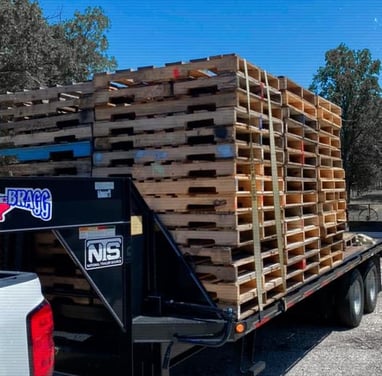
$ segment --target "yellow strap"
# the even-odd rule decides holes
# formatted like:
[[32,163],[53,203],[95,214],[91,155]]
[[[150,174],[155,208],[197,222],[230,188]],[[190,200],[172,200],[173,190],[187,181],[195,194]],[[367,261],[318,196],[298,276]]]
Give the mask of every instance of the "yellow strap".
[[271,103],[270,92],[268,82],[268,77],[266,71],[264,71],[266,88],[267,88],[267,98],[269,118],[270,151],[271,161],[272,186],[273,190],[275,216],[276,226],[277,244],[279,256],[279,261],[281,265],[282,276],[283,286],[284,291],[286,291],[286,280],[284,264],[284,246],[282,230],[281,209],[279,188],[278,179],[277,167],[276,150],[274,135],[273,120],[271,108]]
[[250,116],[251,116],[250,93],[249,79],[248,72],[247,61],[244,59],[244,66],[246,82],[247,103],[248,123],[248,129],[250,137],[250,165],[251,187],[252,224],[253,246],[256,278],[256,284],[258,301],[259,311],[262,311],[264,306],[263,295],[264,291],[263,284],[263,268],[261,254],[260,229],[258,214],[258,206],[256,182],[256,175],[255,171],[252,134]]

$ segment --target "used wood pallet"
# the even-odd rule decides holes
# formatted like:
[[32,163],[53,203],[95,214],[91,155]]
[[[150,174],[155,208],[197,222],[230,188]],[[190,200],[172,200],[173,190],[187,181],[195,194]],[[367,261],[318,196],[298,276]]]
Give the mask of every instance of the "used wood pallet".
[[3,176],[20,176],[18,177],[27,176],[92,176],[91,159],[89,156],[84,158],[77,158],[73,160],[64,159],[57,161],[50,160],[45,162],[43,161],[37,162],[13,163],[6,165],[0,167],[0,174]]
[[[43,118],[79,112],[82,109],[88,109],[93,107],[93,86],[91,82],[83,83],[65,86],[59,86],[35,90],[29,90],[22,92],[3,94],[0,95],[0,116],[3,121],[16,123],[19,121]],[[16,128],[16,124],[12,125]]]
[[[342,235],[342,229],[341,225],[345,219],[345,204],[334,206],[333,202],[343,202],[345,191],[345,183],[340,151],[339,131],[341,124],[341,112],[340,108],[304,89],[287,78],[282,78],[279,83],[283,98],[286,146],[285,178],[287,190],[286,197],[287,210],[284,219],[286,224],[285,233],[287,237],[285,243],[287,248],[286,259],[291,265],[287,267],[287,276],[292,275],[288,280],[288,289],[294,288],[294,284],[302,283],[305,279],[304,273],[294,265],[306,265],[309,270],[309,275],[319,274],[325,271],[343,258]],[[307,188],[312,188],[314,194],[307,202],[310,213],[314,219],[314,227],[305,238],[303,229],[304,223],[292,220],[299,205],[303,205],[298,217],[306,210],[300,195],[293,194],[297,189],[302,191]],[[308,170],[298,169],[298,165],[303,166],[306,162],[304,154],[308,152],[307,156],[314,155],[310,160],[312,167]],[[304,239],[311,238],[318,241],[309,252],[304,246]],[[287,233],[291,225],[292,227],[290,237]],[[295,253],[288,251],[288,247],[293,248]],[[306,257],[311,252],[315,254],[311,257]],[[296,250],[301,253],[295,256]],[[300,148],[300,158],[298,151]],[[305,179],[307,184],[305,189]]]

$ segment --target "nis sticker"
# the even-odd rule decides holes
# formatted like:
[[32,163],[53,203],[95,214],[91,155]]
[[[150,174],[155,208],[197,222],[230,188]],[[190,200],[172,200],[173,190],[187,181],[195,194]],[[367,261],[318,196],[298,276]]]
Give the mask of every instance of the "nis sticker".
[[33,217],[38,218],[44,221],[49,221],[52,217],[52,195],[49,189],[23,188],[5,188],[5,193],[0,195],[0,222],[5,222],[5,215],[15,208],[29,211]]

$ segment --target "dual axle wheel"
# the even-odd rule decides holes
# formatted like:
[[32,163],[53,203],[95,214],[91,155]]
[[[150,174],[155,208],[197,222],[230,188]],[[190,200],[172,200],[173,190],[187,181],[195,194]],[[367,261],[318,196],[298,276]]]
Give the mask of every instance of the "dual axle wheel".
[[364,313],[370,313],[374,311],[377,303],[377,299],[380,288],[379,278],[380,278],[379,270],[376,263],[372,260],[371,260],[362,271],[355,269],[344,276],[340,282],[336,302],[336,310],[341,324],[350,327],[357,327],[360,323]]

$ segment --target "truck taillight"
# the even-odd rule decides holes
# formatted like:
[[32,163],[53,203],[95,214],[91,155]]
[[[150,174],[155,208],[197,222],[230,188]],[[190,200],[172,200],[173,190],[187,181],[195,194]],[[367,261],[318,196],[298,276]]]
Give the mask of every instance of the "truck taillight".
[[32,369],[31,375],[36,376],[49,376],[53,374],[54,364],[53,320],[52,310],[48,302],[44,301],[38,308],[31,312],[28,316],[29,346],[30,359],[31,371]]

